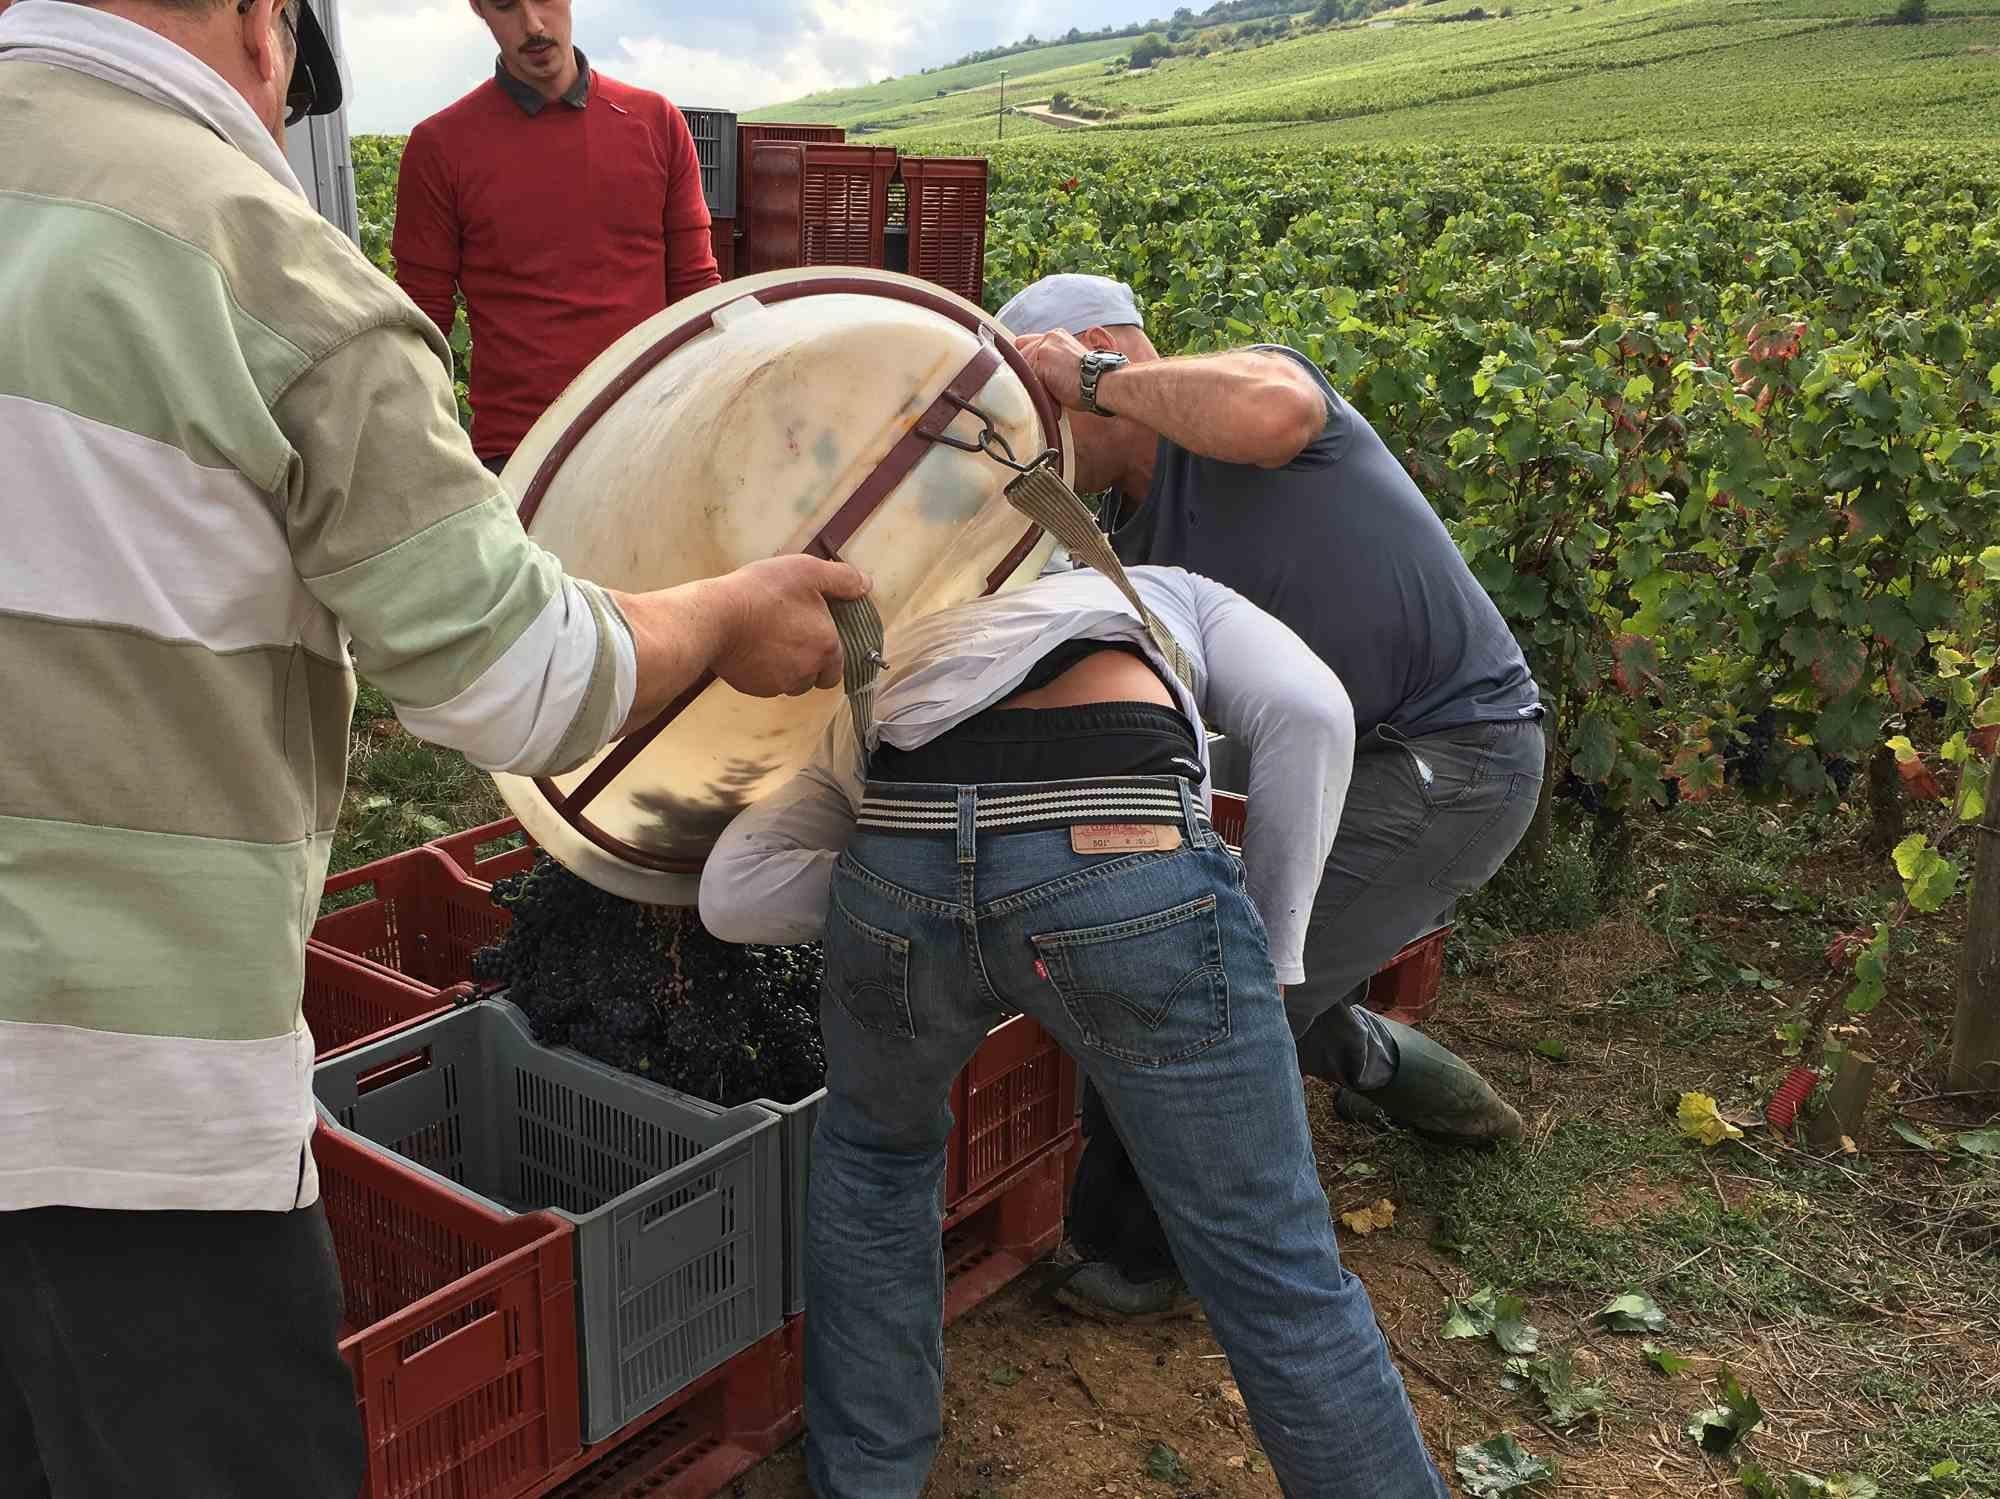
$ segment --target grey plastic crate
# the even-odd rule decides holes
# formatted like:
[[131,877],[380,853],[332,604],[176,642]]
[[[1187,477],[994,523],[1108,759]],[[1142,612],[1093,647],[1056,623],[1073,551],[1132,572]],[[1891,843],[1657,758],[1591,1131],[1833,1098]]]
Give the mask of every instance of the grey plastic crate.
[[468,1006],[317,1066],[314,1091],[332,1122],[393,1151],[502,1212],[555,1209],[575,1222],[578,1318],[585,1440],[597,1442],[781,1325],[785,1311],[781,1121],[759,1106],[716,1110],[566,1050],[539,1046],[518,1009],[497,999]]
[[[813,1135],[827,1093],[823,1087],[795,1103],[785,1104],[761,1097],[751,1103],[779,1117],[784,1186],[782,1194],[783,1256],[786,1318],[804,1311],[804,1238]],[[691,1097],[692,1104],[713,1111],[719,1107]],[[942,1207],[943,1183],[939,1186]]]
[[730,111],[683,107],[681,111],[693,137],[700,166],[705,199],[712,218],[734,219],[737,215],[739,141],[736,114]]
[[785,1180],[782,1202],[784,1249],[785,1315],[793,1316],[804,1310],[803,1268],[805,1219],[813,1134],[827,1091],[823,1088],[790,1105],[766,1099],[755,1100],[753,1104],[779,1117],[781,1150]]
[[[767,1097],[752,1100],[752,1106],[778,1114],[784,1164],[784,1315],[789,1318],[806,1309],[806,1190],[812,1178],[812,1132],[820,1120],[820,1106],[827,1102],[824,1086],[794,1103],[779,1103]],[[1048,1141],[1028,1144],[1018,1155],[1009,1150],[997,1174],[959,1186],[969,1198],[1013,1170],[1028,1164],[1048,1147]],[[1019,1035],[1007,1027],[1031,1023],[1021,1015],[1011,1015],[986,1032],[986,1039],[1003,1049],[998,1071],[1013,1071],[1006,1059],[1006,1035]],[[957,1155],[966,1149],[963,1132],[971,1126],[958,1085],[953,1085],[951,1105],[961,1113],[952,1126],[952,1154]],[[943,1179],[938,1182],[938,1211],[951,1215],[952,1172],[949,1164]],[[690,1106],[720,1114],[720,1104],[689,1096]],[[1082,1089],[1075,1089],[1079,1099],[1071,1113],[1082,1114]],[[970,1077],[979,1066],[976,1056],[963,1077]]]

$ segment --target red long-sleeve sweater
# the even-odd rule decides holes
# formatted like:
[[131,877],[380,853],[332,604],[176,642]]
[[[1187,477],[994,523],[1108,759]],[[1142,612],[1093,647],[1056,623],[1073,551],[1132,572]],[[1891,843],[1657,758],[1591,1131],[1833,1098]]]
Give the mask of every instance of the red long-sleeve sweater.
[[402,157],[393,245],[397,282],[445,332],[451,330],[454,286],[465,295],[474,350],[470,383],[474,448],[482,458],[509,455],[542,412],[593,358],[626,332],[673,301],[719,282],[694,142],[684,118],[665,98],[591,71],[582,107],[557,100],[530,116],[491,79],[414,129]]

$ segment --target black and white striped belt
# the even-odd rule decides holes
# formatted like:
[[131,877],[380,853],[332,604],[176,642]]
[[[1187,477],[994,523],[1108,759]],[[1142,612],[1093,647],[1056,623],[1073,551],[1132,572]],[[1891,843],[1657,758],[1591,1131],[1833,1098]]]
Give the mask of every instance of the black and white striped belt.
[[[1041,784],[1028,791],[999,786],[975,789],[975,828],[1001,834],[1091,824],[1133,824],[1182,825],[1185,821],[1182,781],[1167,777],[1134,777]],[[856,819],[860,827],[881,832],[930,835],[955,833],[958,825],[959,787],[894,783],[870,783]],[[1189,796],[1197,826],[1205,831],[1209,822],[1198,793]]]

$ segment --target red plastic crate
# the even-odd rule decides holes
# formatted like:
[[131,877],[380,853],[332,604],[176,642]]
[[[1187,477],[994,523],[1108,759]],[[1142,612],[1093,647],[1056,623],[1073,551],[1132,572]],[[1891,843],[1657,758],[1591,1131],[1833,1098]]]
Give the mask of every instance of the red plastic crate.
[[711,224],[711,239],[712,249],[719,273],[723,280],[733,279],[735,275],[735,242],[736,224],[734,218],[715,218]]
[[[802,1425],[802,1356],[806,1317],[792,1316],[784,1326],[666,1405],[583,1454],[557,1477],[554,1499],[707,1499],[797,1435]],[[954,1322],[998,1293],[1061,1242],[1064,1196],[1061,1154],[1044,1156],[1011,1176],[944,1233],[945,1322]]]
[[847,265],[880,268],[884,265],[889,182],[896,170],[899,155],[894,148],[844,145],[808,145],[805,149],[803,193],[803,265]]
[[[1439,1002],[1446,940],[1452,927],[1447,923],[1411,941],[1385,963],[1371,979],[1366,1004],[1372,1010],[1405,1024],[1419,1025],[1434,1013]],[[1211,819],[1215,831],[1230,848],[1240,851],[1247,823],[1247,800],[1239,794],[1216,792],[1212,794]]]
[[903,158],[899,168],[905,191],[905,219],[908,235],[908,273],[941,286],[978,305],[983,298],[985,237],[988,196],[988,167],[982,158]]
[[1046,1154],[1009,1177],[988,1200],[947,1227],[944,1237],[946,1290],[945,1322],[953,1322],[1005,1287],[1038,1260],[1053,1252],[1062,1239],[1066,1200],[1065,1162],[1070,1153],[1067,1140],[1060,1150]]
[[354,1377],[367,1450],[363,1499],[508,1499],[540,1493],[579,1449],[580,1418],[571,1227],[553,1214],[500,1217],[437,1185],[390,1157],[321,1128],[312,1139],[323,1200],[339,1263],[346,1313],[339,1347]]
[[800,123],[739,123],[737,127],[737,144],[736,171],[738,175],[736,213],[739,219],[746,213],[744,206],[747,196],[751,151],[758,143],[803,143],[840,144],[845,141],[845,127]]
[[1075,1124],[1078,1102],[1078,1076],[1075,1064],[1039,1023],[1020,1015],[991,1033],[953,1083],[950,1100],[956,1123],[948,1142],[945,1209],[948,1217],[1018,1168],[1063,1145]]
[[441,1012],[438,991],[381,966],[309,940],[307,945],[302,1009],[314,1039],[316,1059],[321,1059],[363,1040]]
[[[802,1356],[806,1317],[792,1316],[784,1326],[652,1414],[583,1453],[557,1480],[584,1464],[591,1464],[554,1490],[555,1499],[706,1499],[797,1435],[802,1425]],[[944,1232],[945,1322],[954,1322],[998,1293],[1058,1245],[1062,1236],[1064,1151],[1032,1162],[997,1185]]]
[[531,868],[538,850],[532,839],[527,837],[517,819],[510,817],[433,840],[428,846],[445,853],[463,872],[477,880],[488,884]]
[[796,1317],[646,1416],[588,1449],[562,1472],[549,1490],[564,1499],[706,1499],[796,1435],[802,1424],[802,1324]]
[[[746,271],[758,271],[799,266],[843,265],[882,268],[885,263],[889,188],[898,160],[895,148],[766,142],[751,148],[742,211],[746,222]],[[796,218],[796,241],[791,225]]]
[[805,245],[803,239],[805,146],[789,142],[768,142],[746,147],[743,190],[739,198],[739,213],[744,229],[741,269],[745,276],[802,265]]
[[1223,843],[1231,849],[1240,853],[1247,826],[1247,799],[1241,794],[1217,791],[1212,793],[1210,812],[1212,827]]
[[366,891],[373,897],[320,917],[311,936],[320,943],[372,961],[439,990],[470,980],[472,955],[481,947],[497,941],[511,923],[511,915],[491,904],[490,886],[470,877],[440,849],[427,844],[330,878],[325,887],[328,896]]
[[1405,1025],[1418,1026],[1431,1016],[1439,1004],[1446,940],[1452,927],[1448,923],[1409,942],[1372,977],[1366,1001],[1367,1007]]

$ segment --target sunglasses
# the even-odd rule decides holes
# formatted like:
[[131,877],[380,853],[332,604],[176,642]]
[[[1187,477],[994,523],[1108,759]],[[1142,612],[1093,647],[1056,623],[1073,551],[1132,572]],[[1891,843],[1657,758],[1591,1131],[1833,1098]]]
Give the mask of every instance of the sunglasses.
[[[288,113],[284,123],[289,127],[297,124],[309,114],[318,94],[310,66],[300,55],[299,37],[292,9],[299,0],[287,0],[279,9],[279,15],[290,38],[294,61],[286,101]],[[254,0],[239,0],[237,11],[239,15],[247,14]]]

